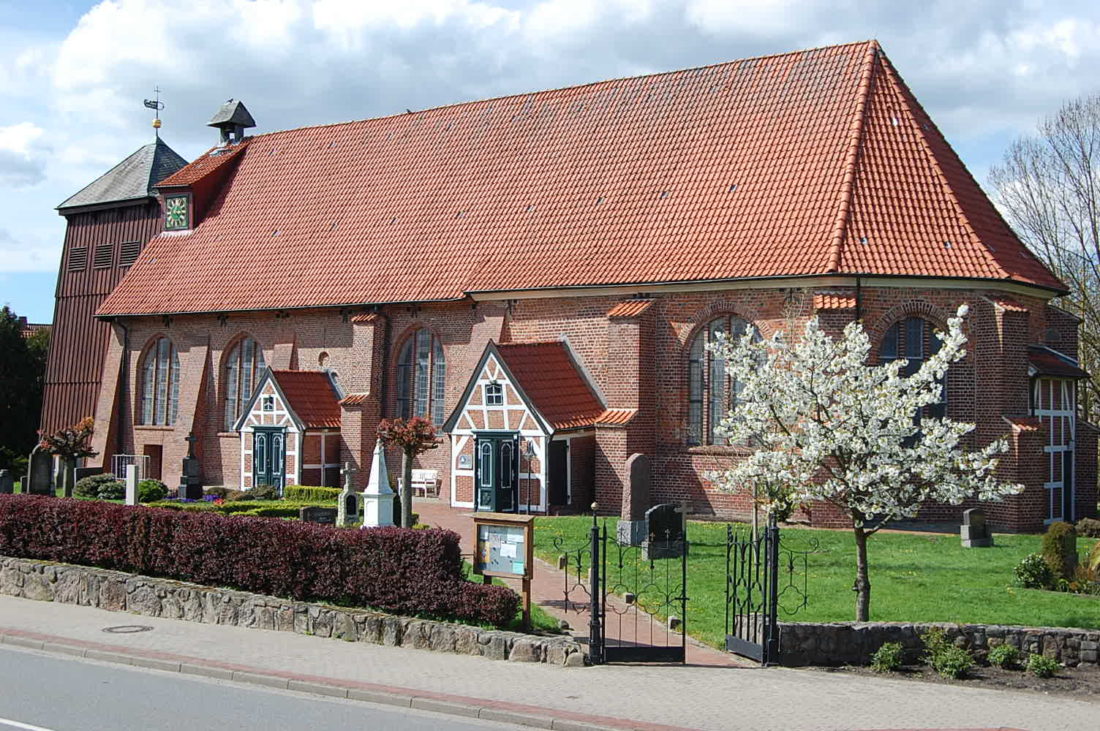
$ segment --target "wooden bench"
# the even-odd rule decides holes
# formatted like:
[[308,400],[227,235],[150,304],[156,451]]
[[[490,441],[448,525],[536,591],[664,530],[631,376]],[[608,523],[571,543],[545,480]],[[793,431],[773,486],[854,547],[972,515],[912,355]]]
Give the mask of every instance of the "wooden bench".
[[419,495],[426,497],[438,497],[440,488],[440,482],[438,470],[420,469],[412,470],[411,482],[414,496]]

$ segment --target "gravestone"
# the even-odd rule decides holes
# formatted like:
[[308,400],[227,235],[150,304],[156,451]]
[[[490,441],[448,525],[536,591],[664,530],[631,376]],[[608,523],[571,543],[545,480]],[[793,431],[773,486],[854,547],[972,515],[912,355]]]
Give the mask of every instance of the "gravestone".
[[337,525],[344,527],[360,520],[360,498],[353,485],[353,476],[357,471],[350,463],[346,463],[342,471],[344,478],[344,487],[338,497],[338,508]]
[[649,502],[652,478],[651,465],[648,457],[644,454],[635,453],[626,461],[629,483],[623,493],[621,513],[622,519],[618,522],[617,537],[620,545],[642,545],[648,534],[646,519],[646,512]]
[[125,483],[125,505],[135,506],[139,503],[138,484],[138,469],[136,465],[132,464],[126,466]]
[[177,496],[182,499],[195,500],[201,500],[203,496],[200,462],[194,453],[194,445],[199,439],[192,433],[185,439],[188,443],[188,456],[183,460],[181,477]]
[[983,510],[976,508],[963,511],[963,523],[960,529],[961,539],[963,547],[990,547],[994,545],[992,535]]
[[8,470],[0,470],[0,494],[12,494],[14,489],[14,481]]
[[303,522],[332,525],[336,524],[338,509],[334,508],[311,506],[299,508],[299,518]]
[[29,460],[27,477],[23,489],[24,493],[44,495],[53,495],[52,476],[53,457],[39,446],[32,451]]
[[654,506],[646,512],[647,537],[643,544],[643,558],[646,560],[681,557],[686,553],[685,528],[687,506],[669,503]]

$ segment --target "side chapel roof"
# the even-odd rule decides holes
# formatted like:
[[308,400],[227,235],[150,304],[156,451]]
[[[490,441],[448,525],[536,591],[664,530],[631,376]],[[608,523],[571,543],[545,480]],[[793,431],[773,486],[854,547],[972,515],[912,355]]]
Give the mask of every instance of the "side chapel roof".
[[[1022,283],[1061,292],[1065,287],[1014,235],[890,63],[875,40],[435,108],[409,114],[257,135],[233,155],[240,163],[194,231],[156,236],[101,308],[99,315],[158,314],[453,300],[475,293],[841,274],[936,277]],[[294,272],[294,287],[259,287],[274,271]],[[213,149],[168,182],[184,182],[221,151]]]
[[320,371],[273,370],[271,372],[290,408],[307,429],[333,428],[338,429],[341,425],[341,411],[338,395],[328,374]]

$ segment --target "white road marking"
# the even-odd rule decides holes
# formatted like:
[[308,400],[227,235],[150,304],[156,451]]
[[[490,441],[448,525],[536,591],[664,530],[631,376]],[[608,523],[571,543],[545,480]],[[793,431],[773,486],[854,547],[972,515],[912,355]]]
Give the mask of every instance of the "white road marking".
[[24,723],[9,719],[0,718],[0,726],[4,726],[25,731],[53,731],[44,727]]

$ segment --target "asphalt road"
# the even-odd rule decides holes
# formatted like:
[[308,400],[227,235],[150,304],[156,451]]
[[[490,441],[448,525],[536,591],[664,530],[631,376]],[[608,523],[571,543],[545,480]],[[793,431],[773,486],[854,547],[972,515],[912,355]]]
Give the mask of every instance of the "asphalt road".
[[238,729],[334,731],[348,729],[394,729],[422,731],[513,728],[507,725],[426,712],[261,688],[158,671],[122,667],[75,658],[58,658],[31,651],[0,648],[0,731],[19,729],[26,731],[134,731]]

